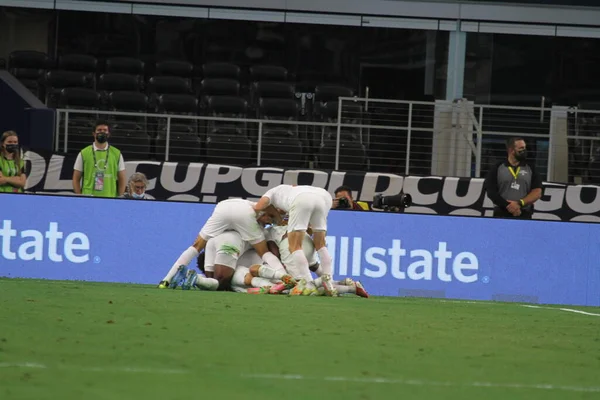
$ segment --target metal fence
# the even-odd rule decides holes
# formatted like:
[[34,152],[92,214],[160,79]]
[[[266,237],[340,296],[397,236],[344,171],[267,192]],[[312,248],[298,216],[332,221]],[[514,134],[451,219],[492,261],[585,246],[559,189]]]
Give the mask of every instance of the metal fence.
[[112,125],[111,143],[120,148],[127,160],[144,160],[206,162],[226,164],[369,171],[410,175],[431,175],[483,177],[494,163],[506,157],[505,141],[516,135],[526,140],[531,161],[546,181],[592,183],[600,180],[600,111],[558,107],[547,108],[476,105],[466,100],[426,102],[415,102],[358,98],[340,98],[338,102],[327,103],[319,121],[239,118],[187,115],[117,112],[90,110],[59,109],[56,124],[55,151],[67,153],[76,153],[91,143],[93,126],[96,120],[105,120]]

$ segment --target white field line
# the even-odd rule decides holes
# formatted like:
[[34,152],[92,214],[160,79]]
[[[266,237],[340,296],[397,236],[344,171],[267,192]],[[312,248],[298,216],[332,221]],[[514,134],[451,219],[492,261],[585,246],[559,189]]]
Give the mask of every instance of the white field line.
[[281,380],[300,380],[325,381],[346,382],[376,384],[393,384],[402,385],[425,386],[462,387],[480,387],[495,388],[518,389],[530,389],[549,390],[579,392],[600,392],[600,387],[573,386],[569,386],[550,384],[531,384],[509,383],[475,382],[447,382],[409,379],[399,379],[379,378],[375,377],[369,378],[339,377],[315,377],[300,375],[268,374],[251,374],[241,376],[250,379]]
[[600,313],[594,313],[578,310],[567,308],[561,308],[549,307],[530,305],[520,305],[523,307],[538,309],[542,309],[555,310],[569,312],[585,315],[591,316],[595,316],[600,317]]
[[[474,387],[516,389],[532,389],[577,392],[596,392],[600,393],[600,387],[580,386],[570,386],[550,384],[495,383],[491,382],[449,382],[409,379],[396,379],[372,377],[368,378],[346,377],[342,376],[332,377],[315,377],[300,375],[268,374],[242,374],[241,378],[252,379],[275,380],[303,380],[333,382],[345,382],[375,384],[386,384],[440,387]],[[60,366],[55,369],[64,369],[88,372],[99,373],[105,372],[110,373],[124,373],[155,374],[159,375],[172,374],[193,374],[193,371],[174,369],[159,369],[135,367],[96,367]],[[23,368],[38,369],[51,369],[53,368],[43,364],[32,362],[23,362],[19,363],[0,363],[0,368],[13,369]]]

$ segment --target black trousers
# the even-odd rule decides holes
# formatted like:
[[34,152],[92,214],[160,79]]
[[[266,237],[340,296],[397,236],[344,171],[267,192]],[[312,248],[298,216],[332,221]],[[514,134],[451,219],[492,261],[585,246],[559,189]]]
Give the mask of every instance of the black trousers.
[[496,207],[493,212],[493,217],[496,218],[505,218],[520,219],[524,219],[528,220],[532,219],[533,210],[529,209],[521,209],[521,215],[517,217],[514,216],[509,212],[507,210]]

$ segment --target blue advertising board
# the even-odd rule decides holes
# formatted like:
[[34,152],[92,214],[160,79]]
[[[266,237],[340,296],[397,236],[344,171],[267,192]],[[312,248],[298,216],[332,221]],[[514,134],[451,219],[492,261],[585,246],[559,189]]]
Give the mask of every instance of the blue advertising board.
[[[513,301],[555,304],[600,306],[600,224],[535,221],[518,221],[481,218],[342,211],[331,211],[329,218],[328,246],[334,259],[335,276],[339,278],[348,276],[361,281],[371,294],[385,296],[417,296],[459,299]],[[194,240],[199,230],[214,208],[213,204],[98,199],[77,197],[0,194],[0,276],[12,277],[157,284],[176,259]]]

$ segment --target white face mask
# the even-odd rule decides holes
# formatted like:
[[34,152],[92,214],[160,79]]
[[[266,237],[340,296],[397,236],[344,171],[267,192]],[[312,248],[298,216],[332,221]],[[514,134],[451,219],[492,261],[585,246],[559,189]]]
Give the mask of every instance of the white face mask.
[[134,192],[133,194],[132,192],[132,197],[136,199],[143,199],[145,197],[145,193],[139,194],[138,194]]

